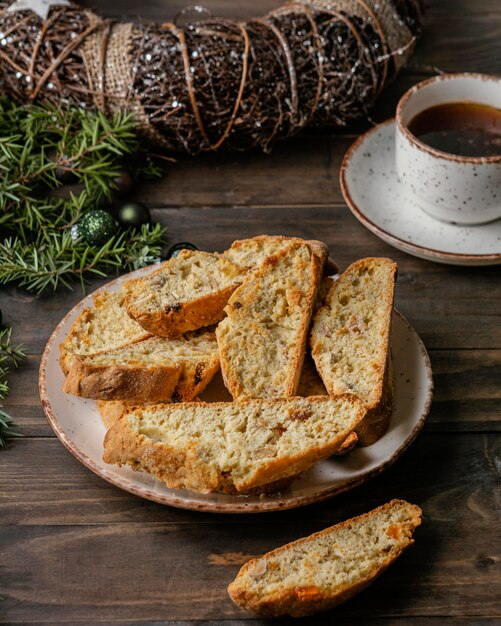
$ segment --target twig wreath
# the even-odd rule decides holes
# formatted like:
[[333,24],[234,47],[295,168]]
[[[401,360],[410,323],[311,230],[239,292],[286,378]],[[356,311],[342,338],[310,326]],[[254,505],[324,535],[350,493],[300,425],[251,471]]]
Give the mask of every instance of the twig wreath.
[[196,153],[224,148],[244,150],[257,146],[267,150],[276,139],[290,136],[307,125],[345,125],[364,115],[377,96],[408,59],[421,25],[421,0],[304,0],[286,4],[263,17],[243,22],[204,16],[204,10],[197,7],[198,18],[182,27],[170,22],[162,24],[123,23],[104,19],[73,4],[52,6],[45,20],[31,10],[9,10],[12,1],[0,0],[0,91],[20,102],[48,101],[59,106],[69,104],[102,110],[108,115],[125,110],[133,113],[141,131],[155,144],[177,152]]

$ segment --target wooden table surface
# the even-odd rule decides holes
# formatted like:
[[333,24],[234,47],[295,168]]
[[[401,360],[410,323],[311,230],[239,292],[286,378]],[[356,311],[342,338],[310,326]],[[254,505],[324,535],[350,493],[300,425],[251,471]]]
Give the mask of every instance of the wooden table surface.
[[[204,250],[222,250],[235,239],[263,233],[278,233],[325,240],[342,269],[364,255],[390,255],[400,265],[395,304],[418,331],[431,355],[436,391],[429,419],[417,441],[395,465],[366,485],[318,505],[290,511],[253,516],[219,515],[179,510],[137,498],[114,487],[95,476],[70,455],[51,431],[40,405],[37,384],[38,359],[51,332],[65,312],[82,298],[79,289],[38,298],[12,287],[1,289],[0,304],[6,322],[13,325],[15,342],[23,342],[30,356],[28,363],[11,376],[12,392],[5,404],[25,434],[0,453],[0,598],[1,624],[220,624],[269,623],[244,614],[231,603],[225,589],[243,562],[253,556],[367,510],[397,496],[421,505],[425,521],[416,534],[416,545],[366,591],[341,608],[301,622],[307,624],[501,624],[501,609],[499,492],[501,404],[501,284],[499,267],[463,268],[435,264],[406,255],[381,242],[354,219],[342,199],[338,182],[340,159],[362,126],[340,136],[329,130],[306,131],[294,139],[277,145],[270,156],[259,153],[210,155],[171,166],[163,180],[138,190],[137,197],[152,207],[154,219],[169,227],[169,241],[190,240]],[[381,98],[373,114],[376,121],[391,116],[398,98],[408,86],[439,70],[501,73],[501,2],[497,0],[430,0],[422,39],[409,66]],[[107,15],[123,15],[166,20],[187,3],[182,0],[153,0],[141,3],[131,0],[87,1]],[[274,0],[203,0],[214,13],[244,17],[261,13],[279,4]]]

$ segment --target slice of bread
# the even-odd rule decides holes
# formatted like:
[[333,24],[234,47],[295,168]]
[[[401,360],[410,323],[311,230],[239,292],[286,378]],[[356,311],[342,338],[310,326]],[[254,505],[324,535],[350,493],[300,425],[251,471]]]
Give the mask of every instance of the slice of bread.
[[219,368],[219,357],[215,335],[211,331],[174,339],[152,337],[117,350],[93,355],[75,356],[63,387],[64,392],[88,398],[103,400],[125,400],[131,402],[157,402],[167,400],[173,397],[178,401],[191,400],[204,389]]
[[[308,244],[312,250],[317,252],[320,256],[327,255],[327,248],[324,243],[316,240],[306,240],[295,237],[289,237],[277,235],[261,235],[248,239],[235,241],[228,250],[223,253],[223,256],[242,268],[250,271],[258,268],[267,257],[275,254],[291,243],[296,242]],[[331,260],[324,268],[334,275],[337,271],[337,265]]]
[[245,276],[245,272],[239,267],[220,254],[189,250],[182,250],[179,254],[162,264],[160,268],[145,277],[127,282],[124,287],[127,294],[125,304],[129,315],[139,323],[144,329],[153,334],[165,337],[177,337],[187,332],[217,323],[224,315],[224,308],[230,296]]
[[306,242],[293,241],[274,255],[266,257],[262,264],[255,272],[251,273],[231,297],[226,308],[227,317],[221,321],[216,330],[224,381],[234,399],[288,397],[296,393],[304,357],[308,331],[326,254],[326,249],[314,249]]
[[274,617],[288,615],[299,617],[337,606],[357,594],[390,566],[414,541],[412,537],[414,531],[421,523],[422,510],[418,507],[402,500],[392,500],[386,504],[364,514],[283,546],[245,564],[228,588],[231,599],[240,607],[264,617]]
[[126,411],[108,432],[104,442],[104,462],[121,465],[130,464],[134,469],[147,471],[174,488],[187,488],[204,493],[218,491],[229,493],[244,493],[305,471],[318,461],[328,457],[337,449],[365,415],[363,403],[354,396],[348,394],[336,397],[293,398],[278,400],[250,400],[237,403],[192,403],[134,407]]
[[394,285],[398,267],[392,260],[384,258],[367,258],[354,262],[332,286],[323,306],[315,315],[311,335],[311,346],[313,359],[329,394],[353,393],[363,400],[368,410],[366,418],[357,430],[360,445],[370,445],[379,439],[387,430],[392,410],[392,399],[393,381],[391,371],[391,325],[394,297]]
[[120,292],[112,292],[104,291],[95,295],[93,307],[84,309],[74,322],[65,340],[60,346],[60,365],[65,375],[69,372],[74,355],[85,355],[116,350],[126,345],[146,339],[151,335],[129,317],[124,306],[124,294]]

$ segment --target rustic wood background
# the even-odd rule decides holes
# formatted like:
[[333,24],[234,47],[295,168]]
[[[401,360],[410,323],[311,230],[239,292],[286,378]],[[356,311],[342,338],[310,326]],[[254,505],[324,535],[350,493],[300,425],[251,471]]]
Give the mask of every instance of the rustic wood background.
[[[400,269],[396,304],[424,339],[433,363],[436,391],[429,421],[416,442],[397,464],[367,485],[323,503],[298,510],[257,516],[223,516],[179,510],[148,502],[114,488],[80,465],[55,438],[41,410],[37,387],[38,359],[52,330],[66,311],[82,298],[79,290],[36,298],[12,287],[1,290],[0,303],[5,322],[14,326],[14,340],[24,344],[30,355],[28,364],[11,376],[12,392],[6,404],[26,435],[0,451],[0,622],[4,624],[102,624],[237,625],[270,623],[243,614],[230,602],[225,588],[247,558],[362,512],[393,497],[404,497],[424,508],[425,518],[414,547],[364,594],[332,612],[302,621],[306,624],[386,624],[390,625],[501,624],[499,556],[499,452],[501,416],[501,285],[499,268],[456,268],[421,261],[389,247],[363,228],[352,216],[342,199],[337,176],[342,155],[364,125],[338,136],[330,130],[307,131],[289,142],[277,144],[272,154],[210,155],[171,166],[162,181],[138,190],[136,197],[152,207],[154,218],[169,227],[169,241],[189,240],[206,250],[223,250],[232,240],[263,233],[279,233],[326,240],[341,268],[364,255],[388,255],[397,261]],[[381,98],[373,117],[379,121],[392,115],[398,98],[410,85],[439,70],[501,73],[501,2],[497,0],[430,0],[423,35],[409,66]],[[132,0],[85,1],[105,15],[167,20],[188,3],[184,0],[138,2]],[[249,17],[279,5],[275,0],[203,0],[215,14]]]

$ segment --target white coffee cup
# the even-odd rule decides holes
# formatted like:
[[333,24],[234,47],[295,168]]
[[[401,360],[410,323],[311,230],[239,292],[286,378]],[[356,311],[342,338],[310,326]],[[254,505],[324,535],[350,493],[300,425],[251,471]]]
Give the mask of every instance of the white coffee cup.
[[445,103],[470,101],[501,109],[501,79],[493,76],[466,73],[441,75],[424,81],[409,89],[399,101],[396,112],[396,167],[399,178],[413,193],[420,208],[433,217],[444,221],[465,224],[479,224],[501,218],[501,156],[473,157],[455,155],[440,151],[425,144],[410,132],[408,125],[415,116],[428,108]]

